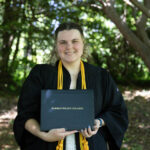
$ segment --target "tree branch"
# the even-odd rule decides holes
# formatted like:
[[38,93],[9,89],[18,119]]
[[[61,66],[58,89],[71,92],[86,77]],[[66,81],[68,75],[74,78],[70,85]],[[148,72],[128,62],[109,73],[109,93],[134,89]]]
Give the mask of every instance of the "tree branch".
[[128,0],[123,0],[126,4],[133,8],[135,6]]
[[150,41],[145,29],[147,20],[147,18],[144,14],[140,17],[140,21],[136,24],[137,29],[136,34],[137,32],[138,38],[139,36],[141,40],[147,45],[148,45],[149,49],[150,47]]
[[[144,15],[146,14],[142,14],[142,15],[138,20],[136,24],[137,28],[137,34],[145,44],[147,44],[149,47],[150,49],[150,40],[146,32],[145,27],[146,29],[147,16]],[[145,7],[146,5],[149,10],[150,7],[149,0],[145,0],[144,3]]]
[[150,10],[142,4],[136,0],[129,0],[140,10],[149,18],[150,18]]
[[137,11],[135,6],[134,8],[134,5],[128,0],[123,0],[126,4],[130,6],[132,9],[133,10],[132,15],[136,21],[136,15]]
[[[9,71],[13,71],[15,60],[17,55],[19,51],[19,46],[21,33],[20,31],[17,36],[17,40],[16,47],[13,57],[11,64],[9,68]],[[16,69],[16,68],[15,67],[15,69]]]
[[[117,27],[123,35],[128,42],[129,40],[130,45],[139,52],[145,63],[148,67],[150,70],[150,54],[149,47],[140,40],[128,27],[125,22],[122,21],[116,11],[114,7],[108,4],[109,5],[105,4],[107,5],[103,5],[103,10],[104,12],[111,21],[114,22]],[[111,2],[111,0],[107,0],[110,2]]]

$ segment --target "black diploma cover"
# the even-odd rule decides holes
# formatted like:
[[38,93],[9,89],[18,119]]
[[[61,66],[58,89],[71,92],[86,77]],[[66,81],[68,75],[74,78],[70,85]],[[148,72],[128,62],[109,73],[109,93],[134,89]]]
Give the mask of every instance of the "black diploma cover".
[[42,90],[41,93],[41,114],[40,127],[41,131],[47,131],[51,129],[61,128],[65,128],[67,130],[79,130],[87,128],[90,124],[91,128],[94,124],[94,95],[93,90],[52,90],[48,89],[46,90]]

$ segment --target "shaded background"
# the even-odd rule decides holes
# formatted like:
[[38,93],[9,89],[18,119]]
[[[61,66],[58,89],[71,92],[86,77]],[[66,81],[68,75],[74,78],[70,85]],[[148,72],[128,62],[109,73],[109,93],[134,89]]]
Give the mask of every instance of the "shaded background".
[[150,4],[149,0],[98,0],[95,2],[92,0],[40,0],[0,0],[0,140],[0,149],[6,149],[13,150],[17,149],[17,145],[14,140],[12,129],[13,119],[16,114],[16,106],[21,86],[33,66],[38,63],[48,63],[49,57],[53,48],[53,33],[60,23],[68,21],[76,22],[82,25],[85,32],[86,41],[88,45],[91,56],[86,61],[92,64],[103,67],[110,71],[111,74],[117,83],[125,98],[129,113],[130,124],[123,143],[122,150],[150,150],[150,145],[148,141],[150,141],[150,120],[149,118],[150,114],[150,90],[150,10]]

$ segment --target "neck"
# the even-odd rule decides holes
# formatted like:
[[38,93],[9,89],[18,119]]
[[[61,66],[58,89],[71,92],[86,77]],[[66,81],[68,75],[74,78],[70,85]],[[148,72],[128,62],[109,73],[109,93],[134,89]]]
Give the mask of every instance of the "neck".
[[71,76],[72,75],[77,75],[79,73],[80,69],[80,61],[75,62],[71,63],[67,63],[62,61],[62,63],[66,69],[67,69]]

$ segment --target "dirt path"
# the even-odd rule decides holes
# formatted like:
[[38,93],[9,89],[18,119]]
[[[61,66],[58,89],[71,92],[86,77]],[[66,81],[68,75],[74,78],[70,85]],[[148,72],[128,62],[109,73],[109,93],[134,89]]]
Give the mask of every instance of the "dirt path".
[[143,90],[126,90],[123,94],[125,100],[128,108],[129,120],[129,127],[125,135],[124,142],[122,150],[150,150],[150,110],[150,90],[145,90],[141,89]]
[[[129,118],[129,127],[125,135],[124,141],[121,150],[150,150],[150,90],[125,90],[123,93],[124,99],[127,101],[125,101],[128,108]],[[0,150],[19,150],[19,149],[15,141],[14,136],[12,131],[13,121],[16,115],[16,110],[17,110],[16,106],[18,98],[9,96],[3,97],[0,96]]]
[[0,150],[17,150],[17,149],[19,150],[14,138],[14,133],[13,135],[12,129],[13,121],[17,114],[16,111],[17,107],[15,106],[10,110],[1,114],[0,117],[0,140],[1,138],[0,143]]

